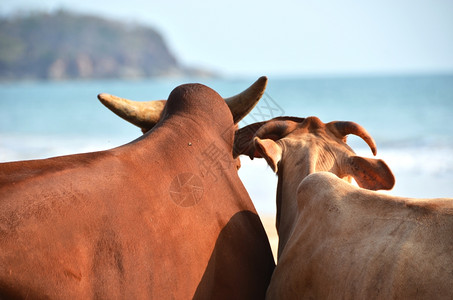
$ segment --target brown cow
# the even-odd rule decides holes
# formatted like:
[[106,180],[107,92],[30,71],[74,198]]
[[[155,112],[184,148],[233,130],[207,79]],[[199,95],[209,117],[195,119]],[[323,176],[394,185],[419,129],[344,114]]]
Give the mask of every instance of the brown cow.
[[[275,265],[265,232],[253,205],[238,176],[232,153],[235,123],[255,105],[263,93],[267,78],[260,78],[254,85],[238,96],[228,100],[233,116],[222,98],[212,89],[200,84],[183,85],[174,89],[169,96],[162,114],[157,110],[159,122],[142,137],[123,146],[106,151],[36,160],[0,164],[0,298],[105,299],[211,299],[215,298],[242,299],[263,298]],[[238,110],[236,104],[245,100],[247,104]],[[99,95],[104,100],[111,96]]]
[[[394,177],[384,161],[356,156],[346,144],[346,136],[351,133],[362,137],[376,155],[376,147],[374,141],[364,128],[353,122],[333,122],[325,124],[315,117],[303,118],[284,117],[247,126],[238,131],[235,146],[236,154],[247,154],[251,157],[264,157],[278,176],[276,225],[279,236],[278,262],[267,293],[268,299],[453,299],[453,199],[411,199],[389,196],[365,189],[391,189],[394,184]],[[354,177],[362,189],[349,184],[350,177]]]

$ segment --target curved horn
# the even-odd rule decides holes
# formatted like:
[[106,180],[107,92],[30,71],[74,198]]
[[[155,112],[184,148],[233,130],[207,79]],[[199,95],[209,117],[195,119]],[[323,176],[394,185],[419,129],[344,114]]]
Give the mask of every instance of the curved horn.
[[[98,99],[108,108],[116,114],[127,121],[141,128],[145,132],[153,127],[159,121],[161,113],[167,100],[150,101],[146,102],[139,102],[126,99],[103,93],[98,95]],[[234,122],[236,124],[246,116],[256,105],[262,96],[267,84],[267,77],[261,77],[247,89],[241,93],[235,96],[224,99],[228,105],[233,116]]]
[[241,93],[233,97],[225,98],[225,100],[228,105],[233,116],[234,123],[236,124],[246,116],[256,105],[261,98],[264,93],[267,83],[267,76],[262,76],[254,83],[248,88]]
[[358,136],[364,140],[368,145],[371,149],[373,155],[376,155],[377,151],[376,145],[374,140],[368,132],[360,125],[356,123],[347,121],[334,121],[336,122],[332,122],[329,124],[333,125],[336,130],[344,137],[349,134],[353,134]]
[[149,101],[145,102],[139,102],[126,99],[103,93],[98,95],[98,99],[108,108],[113,112],[125,120],[141,128],[146,131],[152,128],[159,121],[161,113],[165,105],[166,100]]

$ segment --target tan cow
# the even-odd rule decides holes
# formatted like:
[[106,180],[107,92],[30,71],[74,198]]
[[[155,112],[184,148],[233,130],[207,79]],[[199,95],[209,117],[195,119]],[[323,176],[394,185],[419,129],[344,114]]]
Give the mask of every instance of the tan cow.
[[[372,138],[360,125],[350,122],[332,122],[324,125],[318,118],[287,118],[283,117],[251,125],[240,130],[236,136],[235,154],[247,154],[251,157],[264,157],[278,176],[276,225],[279,236],[278,262],[267,293],[268,299],[453,299],[453,199],[413,199],[394,197],[367,190],[390,189],[394,184],[394,177],[384,161],[356,156],[346,144],[346,136],[351,133],[362,137],[376,155],[376,147]],[[347,182],[352,176],[362,188],[356,187]]]
[[[231,110],[217,93],[204,85],[194,84],[182,85],[172,91],[166,103],[158,102],[155,112],[142,126],[146,134],[126,145],[106,151],[36,160],[0,164],[0,299],[93,299],[244,299],[263,298],[275,265],[265,232],[253,205],[238,175],[232,152],[235,123],[252,109],[264,92],[267,78],[260,78],[254,85],[236,97],[227,99]],[[144,112],[128,106],[126,117],[142,121],[151,109],[148,104]],[[103,101],[115,102],[115,97],[103,94],[99,96]]]

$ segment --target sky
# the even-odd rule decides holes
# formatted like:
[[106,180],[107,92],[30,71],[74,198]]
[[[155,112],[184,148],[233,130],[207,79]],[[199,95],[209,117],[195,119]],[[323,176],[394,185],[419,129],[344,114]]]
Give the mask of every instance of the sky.
[[453,73],[453,0],[299,0],[281,0],[277,1],[255,0],[250,1],[242,0],[219,1],[205,0],[180,1],[162,0],[129,0],[125,1],[95,0],[88,1],[72,0],[0,0],[0,14],[5,15],[21,10],[36,9],[46,11],[61,9],[93,14],[125,21],[151,25],[161,33],[174,54],[184,65],[200,67],[231,76],[286,75],[366,74]]

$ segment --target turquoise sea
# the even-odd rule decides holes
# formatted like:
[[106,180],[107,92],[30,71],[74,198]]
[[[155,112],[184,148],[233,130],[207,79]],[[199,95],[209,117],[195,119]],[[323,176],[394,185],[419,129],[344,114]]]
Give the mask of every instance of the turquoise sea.
[[[316,116],[325,122],[336,120],[354,121],[365,127],[375,139],[378,147],[378,157],[386,161],[395,174],[397,186],[389,194],[416,198],[453,197],[453,75],[421,76],[410,76],[286,78],[270,78],[265,97],[241,125],[264,120],[280,115],[286,115],[303,117]],[[207,79],[180,78],[172,79],[68,81],[56,82],[0,82],[0,162],[28,159],[35,159],[112,148],[131,141],[141,135],[140,130],[120,119],[100,104],[96,97],[98,93],[104,92],[136,100],[150,100],[165,99],[174,87],[182,83],[200,82],[213,88],[226,98],[247,88],[257,78],[229,79]],[[276,177],[263,161],[258,159],[252,161],[243,156],[240,175],[259,211],[263,213],[273,213],[275,209],[275,199]],[[371,157],[371,152],[360,138],[351,137],[348,142],[359,155]]]

